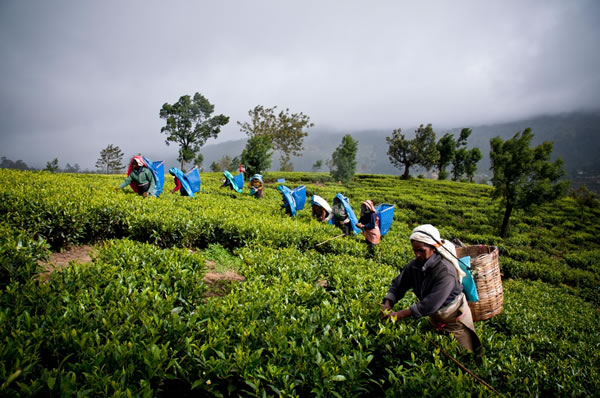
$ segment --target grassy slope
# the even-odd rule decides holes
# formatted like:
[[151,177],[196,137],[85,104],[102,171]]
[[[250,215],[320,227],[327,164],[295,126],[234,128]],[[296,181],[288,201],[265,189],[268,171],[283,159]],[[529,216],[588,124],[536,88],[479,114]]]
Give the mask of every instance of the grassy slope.
[[[299,173],[269,175],[269,180],[285,176],[290,187],[306,183],[308,194],[318,194],[329,200],[339,191],[348,196],[355,208],[366,198],[397,205],[392,229],[379,246],[374,260],[364,260],[366,252],[360,236],[316,244],[338,234],[337,229],[314,222],[306,209],[292,220],[282,213],[275,185],[268,186],[262,202],[219,188],[219,174],[203,174],[203,191],[193,200],[165,193],[159,201],[111,191],[121,178],[0,171],[0,234],[7,259],[23,255],[13,236],[46,238],[54,247],[109,238],[118,239],[103,249],[92,267],[74,267],[42,286],[16,279],[4,288],[2,299],[3,379],[23,369],[12,384],[1,386],[4,392],[25,394],[25,385],[37,392],[84,390],[133,393],[188,391],[191,385],[215,395],[245,390],[242,394],[325,395],[395,394],[462,395],[486,391],[425,342],[431,339],[472,368],[474,364],[451,339],[433,333],[424,319],[385,325],[378,321],[378,304],[390,281],[412,255],[406,238],[414,226],[429,222],[439,227],[444,238],[456,237],[468,243],[500,246],[505,292],[505,311],[491,320],[476,325],[486,348],[486,358],[477,373],[506,395],[566,394],[588,395],[598,388],[599,338],[593,331],[598,325],[599,210],[580,207],[569,197],[529,213],[518,212],[511,221],[511,235],[505,240],[495,236],[501,212],[489,198],[489,186],[422,180],[401,181],[393,177],[361,175],[350,187],[324,183],[325,176]],[[243,261],[239,271],[247,278],[228,297],[201,302],[203,254],[189,254],[171,247],[205,247],[217,243],[229,248]],[[39,248],[32,243],[29,253],[33,259]],[[151,242],[165,251],[134,242]],[[409,294],[402,303],[407,305],[416,299]],[[317,284],[327,279],[327,290]]]

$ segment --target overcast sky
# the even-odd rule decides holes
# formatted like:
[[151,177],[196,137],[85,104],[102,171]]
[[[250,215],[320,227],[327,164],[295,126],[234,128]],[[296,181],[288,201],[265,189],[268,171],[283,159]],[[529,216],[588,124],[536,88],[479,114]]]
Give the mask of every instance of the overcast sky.
[[92,169],[101,149],[110,144],[119,145],[127,156],[139,152],[159,157],[176,156],[177,146],[166,147],[159,111],[165,102],[175,103],[180,96],[199,92],[215,105],[215,113],[230,116],[230,123],[223,128],[219,141],[209,140],[207,144],[244,137],[235,121],[248,121],[248,110],[259,104],[307,114],[316,125],[313,129],[354,130],[407,128],[431,122],[435,128],[451,128],[518,119],[528,116],[600,108],[600,0],[486,1],[286,1],[278,0],[226,1],[94,1],[0,0],[0,155],[38,167],[57,156],[62,168],[68,162]]

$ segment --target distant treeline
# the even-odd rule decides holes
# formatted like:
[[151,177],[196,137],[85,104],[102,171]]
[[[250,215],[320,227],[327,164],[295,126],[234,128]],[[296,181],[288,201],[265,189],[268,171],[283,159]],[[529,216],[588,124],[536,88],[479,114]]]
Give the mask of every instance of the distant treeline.
[[[0,157],[0,168],[3,169],[32,170],[31,171],[47,170],[47,168],[42,169],[42,168],[29,167],[23,160],[18,160],[14,161],[4,156]],[[49,171],[57,172],[74,173],[83,173],[90,174],[99,173],[96,171],[91,171],[87,169],[81,170],[79,165],[76,162],[73,166],[67,163],[64,168],[59,168],[57,165],[57,168]],[[49,164],[53,164],[51,161]],[[55,163],[58,165],[58,162]]]

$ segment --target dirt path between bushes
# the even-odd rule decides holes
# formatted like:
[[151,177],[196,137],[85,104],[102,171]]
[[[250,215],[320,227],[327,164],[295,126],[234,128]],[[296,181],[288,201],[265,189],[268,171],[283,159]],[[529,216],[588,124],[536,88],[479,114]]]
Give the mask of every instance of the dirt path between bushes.
[[[95,250],[94,246],[86,245],[74,246],[64,252],[52,253],[48,261],[40,263],[44,269],[39,276],[40,280],[47,281],[52,272],[62,270],[72,262],[83,264],[92,263],[91,257]],[[206,294],[207,297],[212,297],[223,296],[228,293],[228,282],[241,282],[246,279],[233,270],[227,270],[223,272],[219,272],[215,270],[217,264],[214,261],[206,260],[207,271],[203,279],[209,288]]]

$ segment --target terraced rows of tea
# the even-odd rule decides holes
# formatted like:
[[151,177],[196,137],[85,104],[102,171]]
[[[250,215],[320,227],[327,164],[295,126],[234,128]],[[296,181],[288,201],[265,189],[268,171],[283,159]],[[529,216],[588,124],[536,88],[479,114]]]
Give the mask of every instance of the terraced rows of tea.
[[[506,396],[595,396],[600,386],[600,311],[600,209],[567,198],[512,217],[509,236],[502,240],[497,234],[503,211],[490,198],[490,186],[416,179],[403,182],[394,176],[358,175],[348,187],[332,183],[325,174],[273,173],[266,177],[265,197],[260,200],[221,187],[221,174],[202,173],[202,190],[195,199],[168,193],[174,184],[168,179],[161,198],[142,198],[129,191],[113,192],[123,177],[0,170],[0,393],[5,396],[55,395],[102,396],[402,396],[488,396],[494,393],[445,356],[445,352]],[[444,238],[457,238],[466,243],[499,246],[504,292],[504,311],[490,320],[475,323],[486,352],[480,366],[449,336],[436,333],[425,318],[390,322],[379,320],[380,303],[391,281],[413,256],[408,237],[413,227],[425,223],[436,225]],[[284,177],[289,188],[305,185],[309,196],[316,193],[329,201],[341,191],[357,211],[363,199],[396,205],[392,228],[370,258],[362,235],[332,239],[341,231],[311,218],[309,205],[293,219],[284,213],[275,180]],[[40,278],[43,262],[52,253],[81,245],[96,245],[91,262],[76,263]],[[217,290],[204,279],[210,264],[229,267],[245,280],[223,282]],[[398,304],[404,308],[417,300],[411,292]]]

